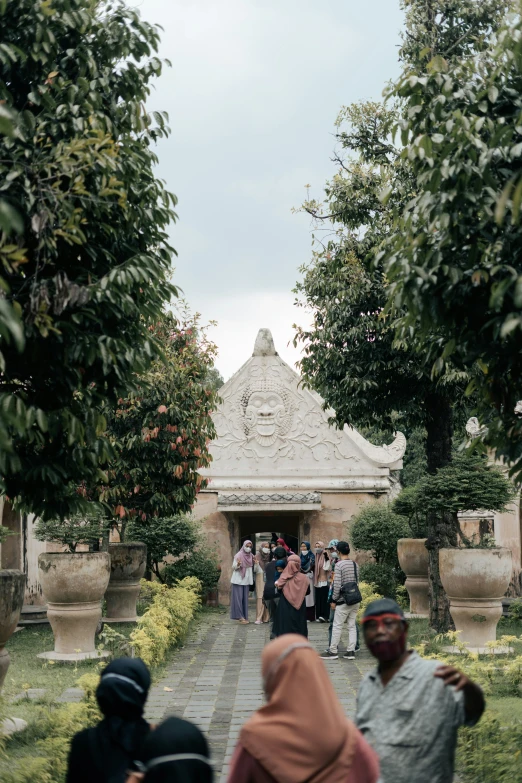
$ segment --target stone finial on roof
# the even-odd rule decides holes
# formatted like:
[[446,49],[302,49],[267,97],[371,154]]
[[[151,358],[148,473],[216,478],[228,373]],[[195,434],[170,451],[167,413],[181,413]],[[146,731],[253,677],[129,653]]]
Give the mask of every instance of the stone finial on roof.
[[276,356],[278,355],[276,351],[272,335],[270,330],[266,328],[263,328],[259,330],[254,347],[253,356]]

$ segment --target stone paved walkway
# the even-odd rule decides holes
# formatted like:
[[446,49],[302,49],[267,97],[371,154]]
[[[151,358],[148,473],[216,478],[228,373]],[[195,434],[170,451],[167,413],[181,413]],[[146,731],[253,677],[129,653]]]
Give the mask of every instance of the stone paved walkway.
[[[178,715],[194,722],[204,731],[210,742],[216,773],[216,783],[225,783],[231,758],[242,724],[263,702],[260,663],[262,649],[269,640],[269,625],[240,625],[230,620],[227,614],[210,613],[203,615],[189,635],[183,648],[176,651],[168,667],[166,677],[151,690],[147,704],[146,718],[155,723],[168,715]],[[341,659],[325,662],[335,688],[348,716],[354,716],[356,693],[363,675],[374,665],[368,652],[359,652],[355,663]],[[308,627],[310,640],[320,652],[326,647],[328,626],[312,622]],[[341,647],[346,638],[344,632]]]

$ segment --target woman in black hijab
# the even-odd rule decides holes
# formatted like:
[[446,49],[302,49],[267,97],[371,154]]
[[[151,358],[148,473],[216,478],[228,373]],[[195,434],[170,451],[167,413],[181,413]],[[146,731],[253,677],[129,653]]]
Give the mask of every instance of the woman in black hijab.
[[141,771],[130,773],[127,783],[213,783],[213,774],[207,741],[201,731],[193,724],[178,717],[169,717],[150,733],[144,744],[141,759],[134,762],[134,768]]
[[149,670],[140,658],[121,658],[113,661],[103,670],[96,692],[97,703],[104,717],[95,727],[81,731],[73,737],[68,762],[66,783],[124,783],[131,762],[136,759],[140,759],[143,744],[150,731],[150,726],[142,717],[151,681]]

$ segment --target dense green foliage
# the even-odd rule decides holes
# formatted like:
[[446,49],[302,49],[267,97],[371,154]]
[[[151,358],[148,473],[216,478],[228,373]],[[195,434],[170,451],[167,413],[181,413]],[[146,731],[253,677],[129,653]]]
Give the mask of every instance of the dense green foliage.
[[[0,307],[0,405],[3,430],[0,434],[0,479],[6,494],[40,515],[63,516],[81,507],[82,498],[68,487],[100,476],[100,465],[111,455],[101,408],[106,401],[127,394],[134,374],[145,370],[158,350],[149,328],[176,292],[169,280],[173,250],[168,244],[167,227],[174,218],[175,198],[154,175],[153,142],[167,134],[165,114],[148,115],[144,108],[153,78],[161,73],[162,63],[154,54],[159,42],[158,29],[141,21],[138,13],[117,0],[106,6],[87,0],[4,0],[0,5],[0,178],[2,185],[0,236],[1,283],[5,296]],[[14,311],[17,320],[5,322]]]
[[216,552],[206,546],[202,545],[200,549],[195,550],[186,556],[173,563],[166,566],[163,573],[163,579],[168,585],[172,585],[188,576],[195,577],[201,582],[202,588],[202,595],[204,596],[210,591],[215,589],[219,580],[221,573],[221,567]]
[[434,474],[427,474],[417,485],[403,489],[392,505],[393,510],[407,518],[414,537],[426,537],[429,514],[449,514],[454,521],[456,531],[460,532],[457,517],[459,511],[471,511],[486,510],[499,512],[505,510],[510,501],[514,499],[516,493],[514,487],[502,469],[489,463],[484,456],[476,455],[457,454],[451,464],[440,469]]
[[184,311],[178,320],[170,313],[161,317],[152,328],[163,352],[163,358],[156,360],[149,371],[137,381],[135,392],[119,400],[115,409],[107,410],[108,432],[116,456],[109,465],[107,484],[98,489],[100,500],[109,505],[116,520],[124,528],[129,520],[135,520],[133,537],[142,540],[148,536],[152,544],[155,536],[160,536],[152,548],[157,552],[165,519],[170,520],[168,531],[172,531],[173,518],[190,511],[200,490],[207,484],[198,471],[210,465],[209,444],[216,434],[210,413],[217,405],[217,393],[209,377],[216,348],[206,337],[206,329],[199,326],[198,319],[191,317]]
[[[407,160],[414,180],[414,197],[400,214],[382,256],[390,282],[389,307],[397,312],[400,335],[412,335],[436,375],[444,372],[449,362],[466,372],[474,365],[480,368],[467,390],[476,395],[481,422],[489,427],[485,439],[512,462],[515,474],[522,473],[522,418],[515,409],[520,396],[519,383],[522,366],[522,286],[520,210],[522,199],[521,161],[522,157],[522,26],[520,2],[499,2],[501,11],[510,6],[518,12],[504,19],[505,27],[494,41],[486,34],[478,54],[468,45],[465,57],[449,58],[439,48],[435,32],[413,66],[408,65],[390,93],[403,104],[400,125],[403,160]],[[456,4],[456,14],[471,13],[482,14],[485,31],[490,23],[486,14],[489,3],[468,2]]]
[[490,511],[503,511],[508,503],[514,498],[514,487],[501,469],[488,463],[486,458],[478,455],[457,455],[449,466],[443,467],[434,474],[426,476],[417,486],[415,502],[415,510],[419,512],[440,514],[446,512],[455,514],[459,511],[486,509]]
[[[343,108],[337,120],[336,173],[326,186],[324,203],[309,199],[303,206],[318,224],[326,221],[329,233],[325,240],[315,238],[312,262],[302,270],[305,277],[296,289],[300,304],[313,312],[312,327],[298,330],[295,339],[305,345],[301,368],[306,383],[315,388],[335,411],[335,422],[391,430],[400,428],[403,421],[426,431],[426,468],[431,474],[451,461],[455,412],[465,404],[465,391],[473,391],[472,380],[481,370],[473,363],[462,367],[447,360],[435,375],[413,328],[397,331],[397,318],[407,317],[404,302],[390,296],[387,256],[382,247],[397,233],[397,216],[407,211],[416,194],[417,182],[408,151],[401,152],[392,139],[392,128],[404,124],[402,94],[384,104],[368,102]],[[406,74],[423,66],[427,46],[454,64],[487,47],[502,20],[507,0],[484,0],[479,7],[471,0],[409,0],[405,2],[406,20],[401,56]],[[456,544],[456,532],[450,518],[433,515],[428,518],[432,625],[443,631],[451,621],[438,572],[438,549]],[[424,338],[426,345],[438,343],[440,335],[438,323],[427,320]]]
[[397,543],[398,539],[409,536],[409,529],[406,519],[393,512],[388,504],[381,502],[365,505],[353,519],[350,534],[351,542],[356,549],[370,551],[377,564],[386,563],[393,566],[397,563]]
[[396,591],[399,584],[399,577],[400,571],[397,567],[385,562],[379,563],[367,563],[360,566],[359,569],[360,579],[367,583],[372,584],[377,592],[383,596],[391,598],[395,600],[396,596]]
[[165,557],[169,556],[177,558],[183,557],[194,550],[201,538],[201,531],[194,521],[188,516],[179,516],[155,518],[151,524],[144,524],[134,520],[127,527],[125,531],[125,540],[130,541],[141,541],[147,545],[147,568],[162,582],[167,581],[163,572],[162,563]]

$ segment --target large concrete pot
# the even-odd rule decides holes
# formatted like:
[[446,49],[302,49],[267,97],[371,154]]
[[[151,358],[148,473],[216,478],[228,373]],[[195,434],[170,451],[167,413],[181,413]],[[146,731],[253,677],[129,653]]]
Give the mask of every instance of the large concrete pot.
[[400,566],[407,577],[405,584],[410,600],[410,614],[418,616],[429,617],[429,593],[428,570],[428,552],[425,546],[426,539],[403,538],[398,540],[397,549]]
[[106,657],[108,653],[95,651],[95,632],[101,617],[101,601],[108,585],[110,574],[110,558],[107,552],[82,553],[43,553],[38,556],[39,577],[43,593],[48,605],[47,614],[54,634],[55,644],[55,651],[42,653],[37,657],[65,661],[75,661],[89,658]]
[[450,601],[450,612],[455,624],[456,630],[461,632],[459,639],[473,649],[480,650],[485,648],[486,643],[496,639],[496,627],[502,613],[502,599],[509,586],[512,569],[512,561],[511,550],[504,548],[482,549],[468,549],[446,548],[439,551],[439,562],[441,581]]
[[147,550],[145,543],[140,542],[109,544],[109,552],[111,559],[111,570],[110,579],[106,594],[107,607],[105,620],[113,622],[130,622],[137,621],[136,604],[140,589],[140,579],[145,575]]
[[26,575],[18,570],[0,570],[0,689],[2,688],[10,662],[10,658],[5,645],[17,626],[23,604],[26,579]]

